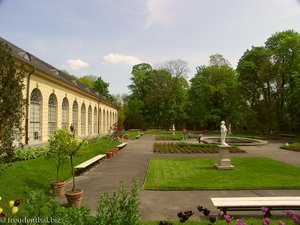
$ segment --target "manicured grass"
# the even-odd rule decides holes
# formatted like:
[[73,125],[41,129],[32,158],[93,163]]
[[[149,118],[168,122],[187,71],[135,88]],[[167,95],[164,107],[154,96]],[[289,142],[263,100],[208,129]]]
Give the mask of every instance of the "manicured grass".
[[136,139],[137,136],[141,133],[142,133],[142,131],[136,130],[131,130],[133,131],[129,131],[125,134],[127,134],[129,139],[132,140]]
[[[178,130],[174,132],[176,133],[173,135],[173,131],[156,130],[148,130],[144,132],[147,134],[151,134],[156,136],[156,140],[181,140],[183,139],[183,135],[182,131]],[[195,134],[192,138],[196,138]]]
[[266,158],[252,157],[232,157],[231,160],[236,169],[232,170],[218,170],[214,168],[214,164],[217,162],[217,158],[152,158],[150,161],[145,185],[145,189],[162,190],[177,190],[200,189],[263,189],[270,188],[274,189],[287,188],[300,188],[300,168],[295,167],[284,163]]
[[[54,161],[50,159],[48,160],[44,158],[39,158],[31,160],[15,162],[13,163],[3,171],[0,171],[0,195],[3,198],[2,203],[5,199],[8,201],[12,199],[19,199],[24,203],[26,198],[26,193],[31,190],[37,190],[41,189],[46,190],[50,190],[49,183],[55,180],[56,176],[56,169],[54,163]],[[115,146],[120,142],[110,140],[105,138],[101,138],[93,141],[89,144],[83,147],[80,151],[78,156],[74,158],[74,164],[77,165],[89,159],[98,154],[104,154],[108,150]],[[68,180],[71,176],[71,172],[69,163],[69,159],[62,166],[60,176],[62,180]]]

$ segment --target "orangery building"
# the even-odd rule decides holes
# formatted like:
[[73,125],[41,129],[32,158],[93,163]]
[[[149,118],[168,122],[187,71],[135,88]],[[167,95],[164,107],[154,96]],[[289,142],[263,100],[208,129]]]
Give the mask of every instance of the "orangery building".
[[24,82],[23,97],[26,104],[24,108],[24,117],[23,126],[25,135],[22,139],[22,143],[26,145],[36,144],[48,141],[49,137],[59,128],[65,128],[69,129],[72,124],[75,128],[75,132],[78,137],[104,135],[108,134],[113,124],[117,122],[118,116],[118,107],[101,95],[68,75],[22,49],[12,44],[0,37],[0,41],[7,43],[11,50],[12,55],[18,64],[24,65],[26,69],[26,76]]

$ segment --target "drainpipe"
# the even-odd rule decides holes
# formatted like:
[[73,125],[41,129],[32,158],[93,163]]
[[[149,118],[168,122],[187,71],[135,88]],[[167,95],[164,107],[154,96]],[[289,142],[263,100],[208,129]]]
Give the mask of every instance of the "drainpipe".
[[28,145],[29,137],[29,130],[28,132],[29,127],[28,122],[29,124],[29,107],[30,101],[29,103],[30,95],[29,97],[30,93],[29,94],[30,86],[30,78],[31,76],[36,70],[35,66],[33,66],[33,70],[28,74],[27,81],[27,85],[26,89],[27,87],[26,94],[26,104],[25,121],[25,145]]

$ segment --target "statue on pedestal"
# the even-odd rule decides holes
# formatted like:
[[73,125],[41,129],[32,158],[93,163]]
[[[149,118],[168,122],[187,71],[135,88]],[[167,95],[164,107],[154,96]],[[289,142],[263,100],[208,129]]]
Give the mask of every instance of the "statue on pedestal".
[[220,132],[221,130],[221,139],[220,141],[221,145],[225,146],[229,146],[228,145],[226,142],[227,129],[225,123],[225,121],[221,121]]

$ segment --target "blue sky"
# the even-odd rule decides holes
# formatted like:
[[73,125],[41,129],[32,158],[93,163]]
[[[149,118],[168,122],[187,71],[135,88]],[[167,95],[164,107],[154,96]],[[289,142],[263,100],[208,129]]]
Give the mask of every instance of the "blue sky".
[[290,29],[300,32],[300,0],[0,0],[0,36],[59,69],[64,69],[77,76],[94,74],[110,84],[110,93],[115,94],[129,93],[127,86],[130,84],[131,70],[133,65],[143,62],[149,63],[154,66],[173,59],[181,59],[187,62],[191,71],[188,78],[194,77],[196,66],[207,65],[210,55],[218,53],[223,55],[235,68],[238,61],[245,51],[253,46],[261,46],[274,33]]

